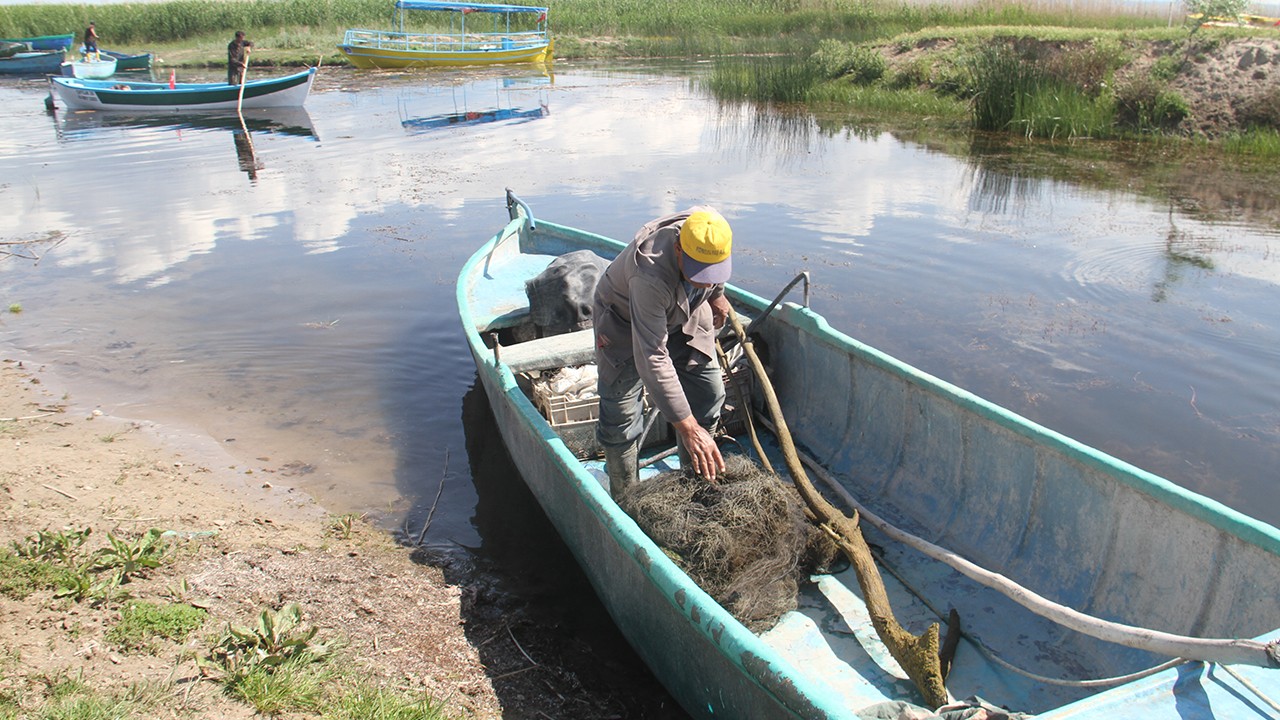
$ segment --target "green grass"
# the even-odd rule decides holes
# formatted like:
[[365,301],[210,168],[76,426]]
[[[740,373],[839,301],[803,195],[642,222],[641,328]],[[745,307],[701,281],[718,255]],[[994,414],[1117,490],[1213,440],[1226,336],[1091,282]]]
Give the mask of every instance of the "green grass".
[[366,683],[358,682],[326,703],[324,717],[336,720],[445,720],[449,717],[443,705],[427,697],[419,697],[410,693],[372,686]]
[[117,647],[128,652],[155,652],[159,640],[182,642],[203,625],[208,615],[207,611],[185,604],[171,604],[161,605],[138,601],[130,601],[122,608],[120,620],[108,630],[105,636],[107,640]]
[[35,592],[65,586],[74,572],[70,569],[47,562],[19,556],[11,553],[0,556],[0,594],[15,600],[24,600]]
[[963,127],[968,123],[970,109],[967,104],[955,98],[915,89],[894,90],[880,85],[872,86],[863,86],[830,83],[821,85],[811,90],[808,101],[829,111],[833,107],[844,108],[845,112],[861,119],[882,121],[891,120],[897,125],[915,126],[922,123],[945,127]]
[[245,673],[228,679],[223,685],[227,694],[251,706],[260,713],[269,717],[288,712],[316,712],[324,701],[326,684],[334,678],[332,668],[316,664],[304,654],[295,656],[275,666],[259,665]]
[[1273,161],[1280,158],[1280,132],[1275,129],[1256,129],[1238,133],[1234,133],[1222,139],[1221,144],[1225,153],[1252,161]]
[[81,678],[63,671],[55,675],[42,678],[43,693],[33,691],[0,696],[0,717],[27,718],[38,718],[42,720],[116,720],[124,718],[159,717],[171,695],[163,684],[134,684],[122,689],[105,690],[94,687]]

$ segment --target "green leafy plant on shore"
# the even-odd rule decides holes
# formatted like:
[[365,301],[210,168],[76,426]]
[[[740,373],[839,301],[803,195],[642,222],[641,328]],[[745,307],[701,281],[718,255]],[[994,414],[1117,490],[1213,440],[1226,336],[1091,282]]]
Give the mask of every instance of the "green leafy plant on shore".
[[331,671],[318,665],[329,658],[334,644],[316,641],[317,628],[303,624],[301,606],[290,602],[275,612],[264,608],[253,627],[240,627],[229,624],[207,654],[196,659],[202,673],[223,685],[225,692],[250,704],[263,714],[272,715],[287,711],[314,711],[323,702],[324,690]]
[[277,611],[263,609],[252,627],[233,626],[229,624],[207,655],[199,660],[200,668],[229,682],[245,679],[256,670],[280,667],[291,661],[316,662],[324,660],[331,651],[330,643],[312,642],[317,633],[317,628],[303,624],[301,606],[290,602]]
[[13,553],[0,560],[13,571],[10,582],[0,585],[6,595],[24,597],[39,588],[55,588],[54,597],[78,601],[87,600],[98,603],[127,599],[128,594],[119,588],[136,575],[160,565],[169,547],[161,530],[153,528],[133,543],[108,532],[108,546],[87,554],[82,550],[93,531],[87,527],[82,529],[42,530],[20,542],[13,542]]

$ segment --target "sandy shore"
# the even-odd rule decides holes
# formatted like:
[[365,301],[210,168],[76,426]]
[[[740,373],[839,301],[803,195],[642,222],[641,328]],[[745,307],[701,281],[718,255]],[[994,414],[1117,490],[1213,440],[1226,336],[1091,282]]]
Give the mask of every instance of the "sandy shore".
[[299,601],[306,621],[320,628],[319,637],[343,638],[344,656],[383,683],[428,693],[469,718],[505,716],[490,678],[494,657],[482,661],[463,619],[463,588],[446,581],[441,569],[414,562],[409,549],[396,546],[385,534],[359,521],[348,526],[299,493],[237,467],[210,442],[205,450],[188,441],[180,451],[167,444],[163,428],[104,415],[76,404],[43,381],[41,368],[8,358],[0,366],[0,483],[0,541],[6,549],[39,531],[92,528],[89,547],[105,545],[108,533],[135,540],[152,527],[176,532],[174,560],[128,587],[134,598],[173,602],[173,588],[188,582],[182,599],[210,611],[204,631],[183,645],[172,644],[153,655],[129,654],[111,646],[103,635],[118,617],[118,607],[95,608],[52,598],[52,592],[37,593],[21,600],[0,596],[0,656],[20,658],[1,673],[0,691],[21,691],[29,701],[39,695],[40,677],[63,672],[82,673],[86,682],[107,690],[141,682],[161,683],[172,690],[173,708],[197,717],[251,717],[252,709],[223,697],[212,682],[192,682],[201,676],[189,655],[227,622],[246,625],[263,609]]

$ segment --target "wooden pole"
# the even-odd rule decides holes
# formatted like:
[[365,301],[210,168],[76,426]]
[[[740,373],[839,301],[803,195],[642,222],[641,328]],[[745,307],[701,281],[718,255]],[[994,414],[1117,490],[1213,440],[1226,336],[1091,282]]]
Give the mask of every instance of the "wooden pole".
[[788,469],[803,500],[825,530],[849,559],[854,568],[873,626],[891,654],[915,684],[930,708],[937,708],[947,704],[949,700],[941,668],[939,626],[936,622],[919,636],[913,636],[899,624],[894,616],[881,576],[855,517],[851,518],[842,514],[817,492],[806,473],[783,417],[777,397],[751,342],[742,327],[734,310],[730,308],[728,318],[751,363],[773,420],[777,437]]
[[242,68],[237,106],[237,113],[241,115],[241,109],[244,91],[244,87],[247,75],[247,69],[249,62],[249,54],[252,48],[247,45],[244,49],[244,58],[242,62]]

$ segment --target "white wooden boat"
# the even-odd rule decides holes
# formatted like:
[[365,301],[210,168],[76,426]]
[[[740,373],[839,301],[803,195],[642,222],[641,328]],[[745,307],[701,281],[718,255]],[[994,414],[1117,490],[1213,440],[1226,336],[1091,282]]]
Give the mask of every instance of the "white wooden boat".
[[84,54],[78,59],[69,60],[62,63],[61,67],[63,76],[84,79],[103,79],[108,78],[115,74],[117,67],[117,58],[97,52]]
[[243,86],[224,83],[182,83],[142,82],[125,79],[99,80],[59,77],[50,77],[51,90],[56,99],[72,110],[102,110],[141,113],[248,109],[252,108],[301,107],[305,102],[315,78],[316,68],[309,69],[283,77],[247,81]]
[[[982,698],[993,705],[1051,720],[1255,720],[1280,717],[1280,531],[996,406],[833,329],[806,305],[768,300],[731,285],[726,294],[770,353],[772,383],[801,457],[834,504],[861,508],[861,530],[873,547],[899,621],[912,632],[947,621],[951,607],[959,613],[961,634],[945,689],[952,699]],[[458,279],[457,297],[463,329],[500,432],[525,481],[583,569],[621,631],[681,705],[696,718],[856,718],[886,703],[922,704],[922,697],[877,637],[853,571],[817,576],[802,590],[798,607],[765,632],[753,633],[712,600],[612,501],[601,462],[575,442],[581,429],[558,424],[535,406],[521,373],[594,362],[591,330],[518,342],[533,334],[524,284],[560,255],[585,249],[610,260],[625,244],[597,234],[540,219],[508,190],[509,221],[467,261]]]

